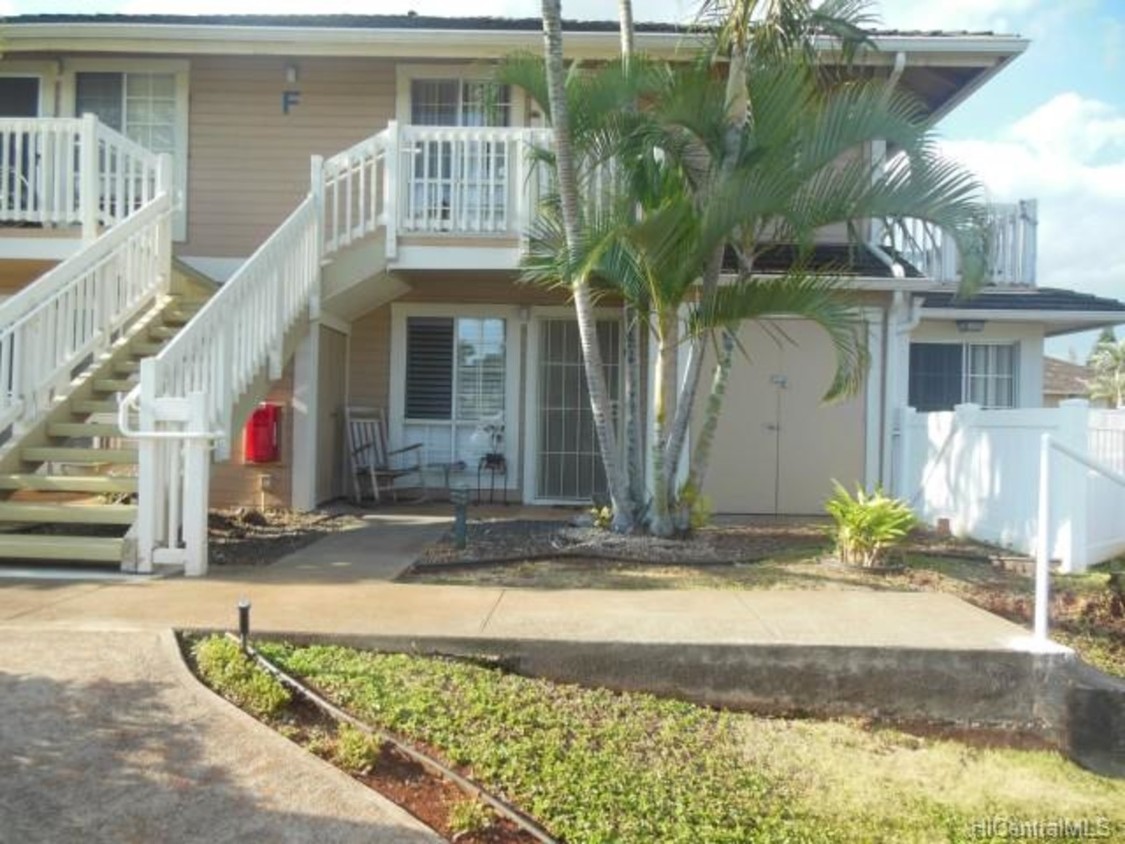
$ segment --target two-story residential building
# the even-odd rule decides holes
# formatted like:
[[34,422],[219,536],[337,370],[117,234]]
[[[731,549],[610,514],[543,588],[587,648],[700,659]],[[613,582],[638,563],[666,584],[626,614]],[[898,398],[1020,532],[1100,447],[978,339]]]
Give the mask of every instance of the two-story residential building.
[[[198,468],[216,458],[208,474],[211,503],[313,507],[348,490],[342,417],[348,405],[384,408],[393,445],[422,442],[432,484],[447,481],[449,464],[463,462],[474,485],[479,459],[497,444],[478,435],[485,421],[502,421],[508,498],[529,503],[583,503],[599,492],[603,479],[584,389],[576,327],[564,296],[516,282],[525,230],[536,203],[526,148],[550,141],[537,106],[517,90],[489,89],[492,65],[513,50],[541,50],[540,21],[406,16],[157,16],[57,15],[8,18],[0,70],[0,284],[11,297],[0,308],[0,373],[5,389],[2,519],[15,522],[99,520],[118,529],[98,540],[25,536],[0,542],[0,556],[126,559],[129,566],[181,561],[200,525]],[[1033,406],[1041,402],[1044,337],[1125,320],[1121,302],[1035,287],[1036,204],[1029,201],[993,209],[996,245],[990,288],[972,302],[955,301],[958,255],[937,231],[893,244],[873,225],[867,246],[845,250],[845,232],[825,232],[818,259],[845,272],[864,298],[873,368],[860,395],[837,405],[820,403],[833,367],[830,342],[813,325],[789,320],[785,330],[797,343],[777,345],[756,327],[742,332],[754,364],[735,366],[708,486],[719,513],[819,513],[831,479],[874,485],[889,479],[895,409],[936,409],[971,400],[989,407]],[[1026,40],[993,33],[874,32],[866,70],[914,92],[937,121],[1024,52]],[[267,463],[246,463],[241,432],[247,414],[261,399],[281,405],[278,453]],[[567,23],[566,50],[577,59],[610,59],[617,50],[616,22]],[[637,49],[673,60],[692,44],[675,26],[640,24]],[[619,389],[620,323],[616,309],[605,307],[601,326],[612,387]],[[45,504],[47,493],[139,495],[135,505]],[[886,152],[877,146],[856,152],[875,160]],[[116,427],[117,416],[137,438],[123,439]],[[141,411],[117,413],[126,395]],[[787,260],[783,244],[763,266]]]

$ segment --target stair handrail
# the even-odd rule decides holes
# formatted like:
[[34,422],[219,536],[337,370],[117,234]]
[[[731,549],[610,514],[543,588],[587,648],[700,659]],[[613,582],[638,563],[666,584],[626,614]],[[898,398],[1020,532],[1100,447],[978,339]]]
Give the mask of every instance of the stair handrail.
[[92,354],[104,351],[134,317],[150,305],[169,286],[171,255],[170,217],[173,207],[169,186],[171,179],[171,158],[162,155],[158,169],[156,194],[111,230],[87,244],[43,276],[0,305],[0,431],[15,426],[17,433],[36,423],[56,399],[67,393],[75,368]]
[[381,225],[387,226],[388,191],[386,186],[388,151],[394,128],[393,121],[391,127],[358,143],[323,161],[319,174],[315,172],[318,165],[314,160],[313,180],[321,180],[323,201],[324,255],[331,254],[372,233]]

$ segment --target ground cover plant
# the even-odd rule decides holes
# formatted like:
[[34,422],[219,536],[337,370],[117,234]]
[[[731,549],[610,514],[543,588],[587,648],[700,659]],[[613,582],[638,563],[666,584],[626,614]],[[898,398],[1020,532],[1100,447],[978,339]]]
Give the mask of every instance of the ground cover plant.
[[1116,833],[1125,832],[1125,784],[1084,772],[1053,752],[990,748],[881,728],[859,721],[799,721],[721,712],[642,694],[619,694],[515,676],[486,665],[409,655],[379,654],[326,646],[301,647],[273,642],[259,644],[260,650],[362,719],[425,745],[520,806],[568,844],[675,842],[866,842],[1001,840],[1005,833],[988,820],[1079,819]]

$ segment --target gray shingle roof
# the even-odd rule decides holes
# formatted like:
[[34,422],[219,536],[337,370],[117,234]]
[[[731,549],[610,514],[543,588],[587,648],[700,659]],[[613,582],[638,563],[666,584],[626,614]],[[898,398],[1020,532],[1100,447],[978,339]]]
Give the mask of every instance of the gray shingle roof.
[[958,300],[953,292],[925,293],[924,309],[941,309],[954,308],[964,310],[995,311],[1021,311],[1092,312],[1121,313],[1125,322],[1125,303],[1117,300],[1058,288],[1031,288],[1002,292],[985,291],[970,299]]

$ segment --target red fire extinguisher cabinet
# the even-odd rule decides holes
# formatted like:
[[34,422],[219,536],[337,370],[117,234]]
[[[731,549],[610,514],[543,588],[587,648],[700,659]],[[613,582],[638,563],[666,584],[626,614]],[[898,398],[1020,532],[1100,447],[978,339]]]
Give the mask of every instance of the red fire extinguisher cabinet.
[[246,424],[244,432],[244,455],[246,463],[268,463],[280,460],[280,437],[281,405],[262,403],[252,412]]

